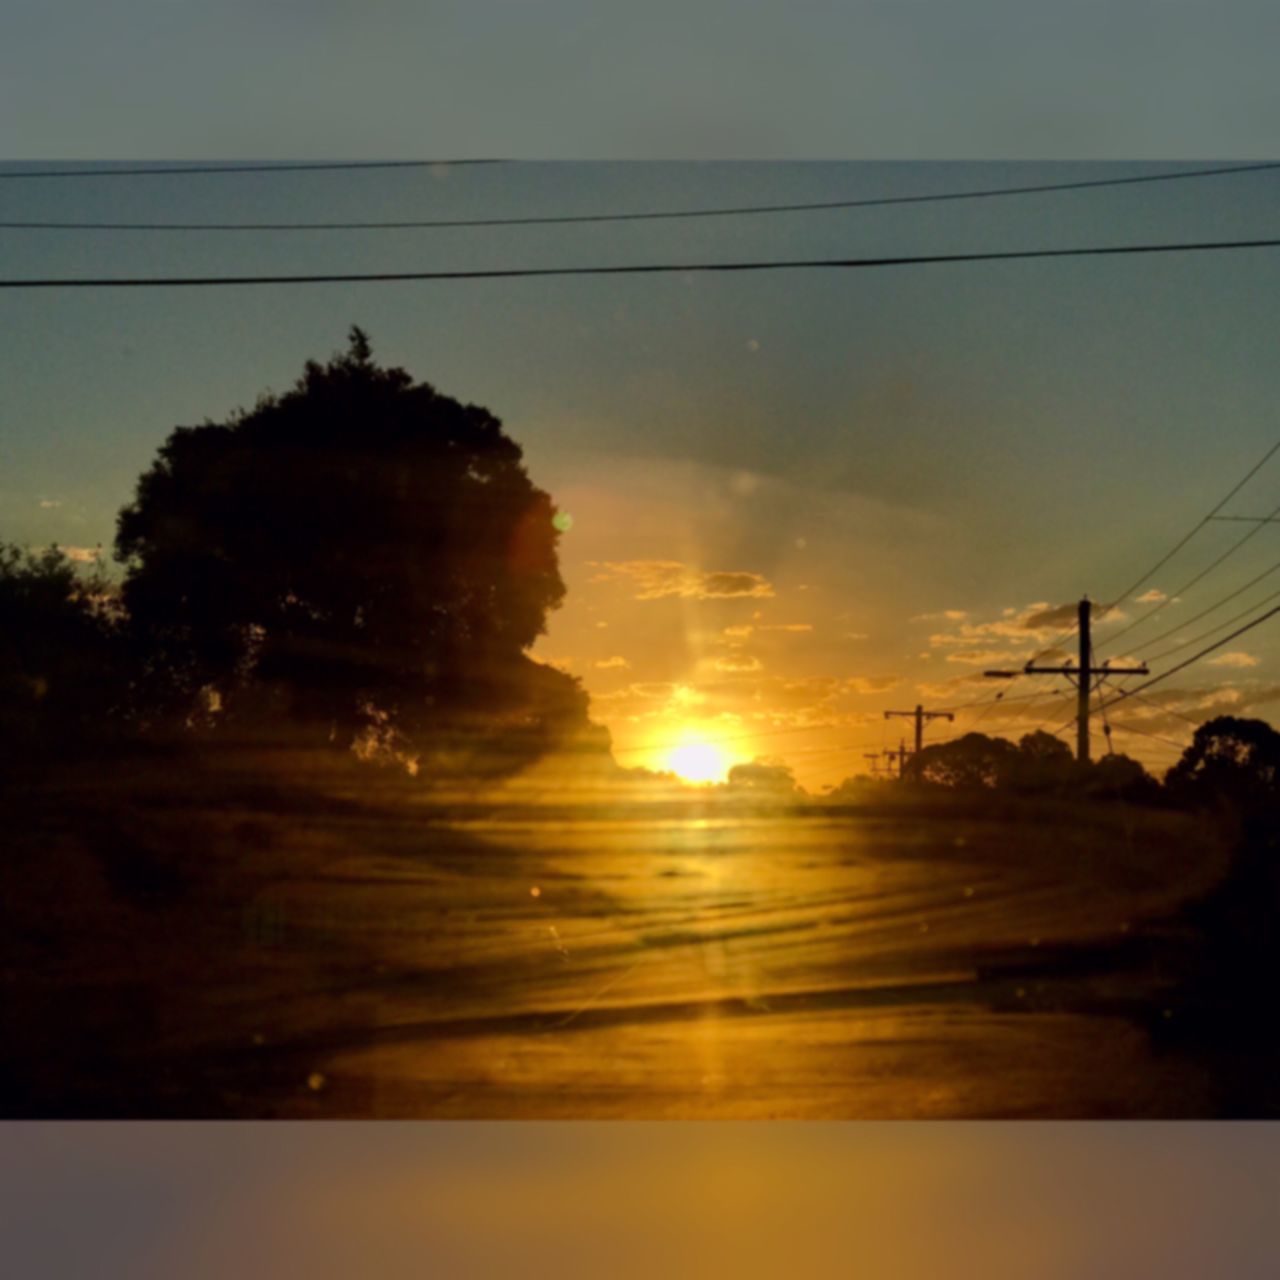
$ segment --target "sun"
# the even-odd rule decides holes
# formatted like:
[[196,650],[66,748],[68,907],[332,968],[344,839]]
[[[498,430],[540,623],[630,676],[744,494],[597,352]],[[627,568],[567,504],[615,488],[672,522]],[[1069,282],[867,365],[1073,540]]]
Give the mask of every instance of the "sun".
[[687,782],[706,783],[724,781],[732,761],[728,754],[715,744],[704,740],[690,739],[671,749],[665,756],[665,767]]

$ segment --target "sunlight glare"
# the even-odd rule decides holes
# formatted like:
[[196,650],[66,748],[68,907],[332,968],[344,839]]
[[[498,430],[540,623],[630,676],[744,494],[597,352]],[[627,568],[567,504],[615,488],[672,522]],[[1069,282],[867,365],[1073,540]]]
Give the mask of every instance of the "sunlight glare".
[[665,767],[686,781],[698,783],[718,782],[725,780],[731,761],[727,753],[713,743],[699,740],[689,740],[669,751],[665,761]]

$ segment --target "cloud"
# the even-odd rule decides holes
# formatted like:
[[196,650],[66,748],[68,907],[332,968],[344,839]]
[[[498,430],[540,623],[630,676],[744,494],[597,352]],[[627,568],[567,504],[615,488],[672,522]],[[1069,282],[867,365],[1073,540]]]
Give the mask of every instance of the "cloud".
[[724,628],[723,635],[731,640],[743,640],[749,638],[752,634],[755,628],[749,624],[743,624]]
[[[977,663],[984,662],[1005,664],[1020,663],[1037,652],[1042,659],[1059,656],[1058,650],[1040,652],[1024,648],[1028,642],[1062,630],[1073,630],[1077,617],[1077,603],[1054,606],[1043,602],[1029,605],[1020,610],[1004,610],[999,618],[983,622],[964,621],[956,628],[931,634],[929,641],[932,648],[964,647],[948,657],[948,661]],[[1112,608],[1107,614],[1108,620],[1117,621],[1124,616]],[[1000,642],[1009,647],[1000,652],[991,646]],[[1105,607],[1095,604],[1093,608],[1095,616]]]
[[854,693],[865,694],[885,692],[898,686],[901,682],[898,677],[887,676],[881,677],[852,677],[844,682],[847,690]]
[[630,664],[626,658],[616,655],[605,659],[596,661],[593,665],[596,669],[603,670],[626,670],[630,669]]
[[80,563],[93,563],[101,557],[101,548],[90,548],[74,546],[66,546],[60,548],[69,560]]
[[47,510],[60,508],[63,504],[62,500],[50,499],[39,499],[39,508]]
[[[1037,610],[1018,619],[1019,624],[1024,631],[1032,631],[1056,630],[1076,625],[1078,617],[1078,602],[1072,602],[1052,607],[1042,605]],[[1091,613],[1096,614],[1100,606],[1093,604]]]
[[847,632],[843,634],[843,638],[848,640],[859,641],[867,640],[869,637],[868,633],[856,632]]
[[1146,604],[1163,603],[1169,599],[1166,593],[1154,588],[1151,588],[1143,594],[1135,598],[1135,603],[1142,604]]
[[967,650],[957,650],[948,654],[946,658],[946,662],[971,665],[994,664],[1005,662],[1018,662],[1029,656],[1029,652],[1013,654],[1006,650],[982,649],[971,649]]
[[609,693],[592,695],[592,706],[598,708],[602,721],[613,726],[621,722],[661,724],[693,718],[702,723],[733,720],[744,730],[772,731],[781,728],[862,727],[879,722],[880,710],[854,710],[841,704],[845,698],[858,693],[880,693],[900,682],[893,676],[846,677],[820,676],[789,678],[758,672],[731,673],[687,684],[657,683],[635,683]]
[[789,624],[775,624],[762,626],[758,627],[760,631],[771,631],[793,633],[805,633],[812,632],[813,628],[812,624],[796,623]]
[[568,673],[573,665],[574,659],[566,657],[538,655],[535,660],[544,665]]
[[1206,665],[1223,667],[1246,668],[1259,665],[1260,659],[1243,651],[1232,651],[1208,661]]
[[605,693],[592,693],[592,702],[616,702],[631,701],[645,704],[664,703],[673,697],[677,686],[669,682],[636,682],[625,687]]
[[702,575],[695,591],[683,592],[705,598],[725,598],[741,596],[766,597],[773,595],[773,588],[762,575],[748,572],[717,572]]
[[950,609],[931,613],[919,614],[909,619],[910,623],[945,621],[951,621],[955,622],[962,621],[968,616],[967,611]]
[[990,689],[992,698],[999,690],[999,686],[994,685],[978,671],[951,676],[931,682],[927,681],[916,682],[915,687],[923,700],[946,699],[958,693],[963,693],[968,697],[972,695],[972,685],[980,685]]
[[714,664],[715,669],[722,672],[741,672],[746,673],[759,671],[763,669],[763,665],[758,658],[748,655],[731,653],[715,659]]
[[761,574],[745,571],[700,571],[675,561],[647,560],[634,560],[621,562],[591,562],[593,566],[604,570],[591,578],[593,582],[628,580],[638,589],[635,599],[649,600],[671,597],[710,599],[745,597],[752,598],[773,597],[773,586]]

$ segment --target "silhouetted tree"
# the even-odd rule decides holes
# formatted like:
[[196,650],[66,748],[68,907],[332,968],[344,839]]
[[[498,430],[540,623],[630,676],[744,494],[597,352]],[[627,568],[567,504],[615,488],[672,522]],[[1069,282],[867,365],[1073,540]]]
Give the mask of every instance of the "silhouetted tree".
[[1005,784],[1017,761],[1018,749],[1005,739],[989,737],[979,733],[969,733],[955,740],[924,747],[915,761],[915,774],[920,781],[953,789],[994,788]]
[[1232,835],[1227,874],[1209,894],[1186,909],[1186,918],[1200,929],[1201,949],[1197,967],[1181,985],[1177,997],[1186,1004],[1187,1031],[1216,1047],[1227,1041],[1235,1051],[1223,1081],[1229,1115],[1238,1107],[1254,1115],[1259,1101],[1274,1102],[1275,1053],[1280,1045],[1280,1029],[1274,1016],[1276,974],[1280,963],[1280,734],[1264,721],[1223,716],[1201,724],[1178,764],[1166,774],[1166,787],[1175,801],[1216,810],[1217,826]]
[[1061,789],[1069,785],[1075,771],[1075,760],[1072,752],[1058,737],[1041,730],[1023,736],[1018,745],[1016,757],[1009,759],[999,780],[1001,784],[1020,790],[1038,792]]
[[400,369],[377,365],[364,332],[353,327],[348,350],[322,365],[311,360],[290,392],[265,396],[227,421],[174,430],[119,518],[115,552],[127,567],[123,598],[147,656],[147,691],[151,704],[187,717],[193,707],[214,706],[223,722],[289,717],[343,747],[371,731],[422,737],[503,717],[507,728],[535,740],[561,722],[585,719],[585,696],[572,678],[534,664],[524,655],[563,596],[552,501],[526,475],[521,450],[490,411],[449,398]]
[[1201,724],[1179,762],[1166,774],[1166,785],[1177,799],[1196,804],[1226,803],[1246,815],[1273,811],[1280,802],[1280,735],[1265,721],[1222,716]]
[[828,789],[820,798],[824,803],[843,804],[854,804],[863,803],[876,799],[883,799],[889,784],[879,776],[855,775],[844,779],[838,784]]
[[110,732],[124,701],[127,683],[125,656],[112,587],[99,564],[83,572],[56,546],[37,553],[0,543],[0,752],[13,767],[24,761],[34,762],[54,751],[60,756],[78,754]]
[[794,797],[800,794],[792,768],[781,762],[758,759],[752,762],[731,766],[727,776],[727,785],[731,791],[778,798]]
[[1158,802],[1161,792],[1160,785],[1139,762],[1124,754],[1108,754],[1093,762],[1080,777],[1080,787],[1085,794],[1093,797],[1126,801],[1130,803],[1147,804]]

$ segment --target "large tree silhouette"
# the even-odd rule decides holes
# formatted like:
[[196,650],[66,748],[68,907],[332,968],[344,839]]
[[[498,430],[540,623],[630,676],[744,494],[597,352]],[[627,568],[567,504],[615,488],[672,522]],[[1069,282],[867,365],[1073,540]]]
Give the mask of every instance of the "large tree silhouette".
[[1166,785],[1175,796],[1193,803],[1225,802],[1248,814],[1267,812],[1274,814],[1280,805],[1280,733],[1262,720],[1222,716],[1201,724],[1181,759],[1166,775]]
[[311,361],[290,392],[267,396],[227,421],[174,430],[119,519],[115,553],[128,566],[122,594],[144,649],[150,702],[189,716],[194,707],[215,707],[224,722],[287,717],[344,746],[372,727],[419,736],[478,717],[503,717],[535,731],[556,718],[585,720],[585,697],[570,678],[542,670],[523,655],[563,596],[552,501],[527,476],[520,448],[487,409],[450,399],[402,370],[375,364],[365,333],[353,327],[348,350],[323,365]]

